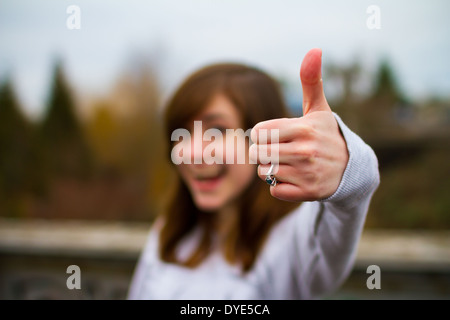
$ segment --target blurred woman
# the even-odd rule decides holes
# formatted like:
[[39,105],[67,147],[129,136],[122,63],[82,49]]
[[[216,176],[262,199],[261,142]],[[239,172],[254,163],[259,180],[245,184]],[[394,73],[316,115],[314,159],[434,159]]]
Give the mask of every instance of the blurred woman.
[[312,49],[303,60],[300,73],[303,91],[303,117],[290,117],[277,84],[269,75],[254,67],[229,63],[210,65],[199,70],[186,79],[174,94],[166,107],[164,120],[172,158],[179,176],[168,205],[152,226],[146,245],[139,260],[129,291],[128,299],[315,299],[329,296],[342,284],[352,269],[358,244],[371,198],[379,183],[378,163],[374,152],[332,112],[323,93],[321,74],[321,49]]

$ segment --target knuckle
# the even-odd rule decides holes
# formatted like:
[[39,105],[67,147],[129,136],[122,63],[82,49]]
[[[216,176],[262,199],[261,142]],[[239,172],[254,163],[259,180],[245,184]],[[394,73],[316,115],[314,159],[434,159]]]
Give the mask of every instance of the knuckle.
[[295,158],[302,160],[305,160],[311,162],[317,157],[317,150],[314,146],[310,145],[302,144],[300,144],[292,148],[292,152]]
[[307,124],[303,124],[299,126],[299,131],[303,137],[311,137],[315,135],[315,130],[312,125]]
[[315,152],[313,148],[309,146],[305,146],[303,150],[303,155],[306,160],[312,160],[315,156]]
[[310,143],[306,150],[306,156],[307,156],[309,160],[313,161],[318,155],[318,149],[315,145],[315,144]]
[[305,152],[304,148],[305,147],[300,144],[298,144],[291,148],[291,151],[294,157],[299,158],[303,158],[304,156],[304,152]]

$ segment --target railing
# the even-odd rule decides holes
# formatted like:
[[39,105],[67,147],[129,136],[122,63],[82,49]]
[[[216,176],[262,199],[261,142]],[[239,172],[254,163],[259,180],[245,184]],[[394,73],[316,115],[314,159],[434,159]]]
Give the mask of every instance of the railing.
[[[125,299],[135,264],[146,239],[150,224],[140,223],[38,220],[15,220],[1,219],[0,224],[0,299]],[[450,231],[370,230],[364,231],[359,247],[354,269],[348,280],[332,298],[343,299],[414,298],[419,299],[450,299]],[[67,283],[73,272],[66,269],[72,265],[80,267],[81,290],[69,289]],[[379,267],[381,278],[381,289],[368,289],[367,280],[371,275],[370,265]]]

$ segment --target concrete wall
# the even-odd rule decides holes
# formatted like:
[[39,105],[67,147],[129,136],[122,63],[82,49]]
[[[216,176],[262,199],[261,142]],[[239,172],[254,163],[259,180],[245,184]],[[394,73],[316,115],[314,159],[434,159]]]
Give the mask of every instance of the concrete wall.
[[[73,221],[48,221],[36,220],[30,221],[0,220],[0,299],[18,300],[27,299],[90,299],[122,300],[126,298],[128,287],[137,259],[146,239],[149,225],[145,224]],[[330,299],[450,299],[450,232],[445,231],[439,232],[393,230],[365,230],[359,247],[357,259],[353,272],[338,292],[333,295]],[[381,289],[368,290],[366,282],[369,276],[366,269],[371,265],[380,266],[381,276]],[[67,273],[67,268],[72,265],[80,266],[81,273],[81,289],[68,289],[66,282],[73,272]]]

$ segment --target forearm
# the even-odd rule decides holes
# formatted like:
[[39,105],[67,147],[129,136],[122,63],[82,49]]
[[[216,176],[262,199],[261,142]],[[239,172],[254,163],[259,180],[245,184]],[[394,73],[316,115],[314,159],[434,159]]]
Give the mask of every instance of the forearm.
[[310,240],[314,258],[310,262],[309,268],[304,270],[303,278],[308,277],[310,282],[310,289],[309,296],[314,297],[319,297],[323,294],[332,291],[342,283],[351,271],[357,251],[357,247],[372,196],[379,184],[379,175],[377,159],[372,149],[355,134],[346,127],[339,117],[335,115],[347,144],[349,155],[349,160],[340,184],[335,193],[328,198],[314,204],[315,214],[313,230],[310,230]]

